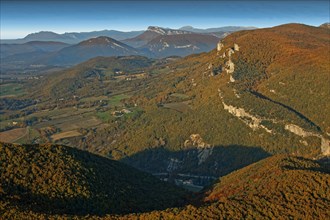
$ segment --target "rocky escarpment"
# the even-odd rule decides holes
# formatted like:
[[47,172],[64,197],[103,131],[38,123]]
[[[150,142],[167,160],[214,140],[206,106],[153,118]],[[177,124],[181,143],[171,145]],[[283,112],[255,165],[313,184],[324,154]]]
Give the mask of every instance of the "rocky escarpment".
[[201,136],[198,134],[192,134],[184,143],[184,147],[187,148],[192,147],[196,147],[198,152],[197,156],[198,158],[198,165],[199,165],[206,161],[207,158],[212,155],[213,150],[213,146],[212,146],[209,144],[205,143]]
[[218,54],[221,59],[227,59],[224,66],[223,71],[230,75],[230,82],[235,82],[235,80],[232,75],[233,72],[234,74],[235,69],[235,65],[232,60],[232,56],[235,52],[240,50],[240,48],[238,44],[234,43],[233,47],[228,48],[220,55],[223,50],[225,46],[222,42],[221,40],[217,45],[217,56]]
[[248,126],[254,130],[261,128],[265,130],[266,132],[271,133],[272,133],[272,130],[261,124],[263,120],[269,120],[275,122],[275,120],[267,119],[256,116],[249,113],[244,109],[230,105],[228,105],[225,103],[220,89],[217,91],[219,92],[219,96],[223,105],[224,109],[228,111],[229,113],[238,118]]
[[[269,116],[265,116],[261,117],[250,112],[242,107],[231,105],[225,102],[223,95],[219,88],[218,92],[224,109],[229,113],[237,118],[253,130],[261,129],[272,135],[278,134],[282,133],[273,127],[280,128],[283,132],[283,130],[297,135],[303,139],[299,141],[305,145],[308,145],[308,141],[307,137],[315,137],[320,139],[320,147],[322,155],[330,156],[330,142],[328,138],[322,134],[316,131],[314,132],[304,130],[304,129],[291,121],[284,118],[280,119]],[[240,51],[240,47],[237,43],[233,43],[233,46],[229,47],[222,42],[224,41],[220,41],[217,45],[217,54],[222,62],[224,62],[224,66],[223,70],[229,77],[229,82],[233,83],[239,80],[234,78],[235,66],[232,57],[234,53]],[[309,120],[301,114],[293,109],[281,103],[273,101],[270,99],[263,97],[262,98],[269,100],[277,105],[285,108],[289,111],[293,113],[301,119],[310,124],[317,127],[313,122]],[[233,89],[234,93],[237,98],[240,98],[239,92],[238,94],[236,90],[237,89]],[[241,74],[249,74],[244,72]],[[251,93],[254,93],[253,88]]]
[[[324,156],[330,156],[330,140],[320,134],[313,132],[307,131],[297,125],[283,121],[276,120],[276,119],[261,117],[252,114],[243,108],[238,107],[231,105],[225,103],[223,95],[220,89],[218,89],[220,99],[225,110],[243,122],[253,130],[262,129],[271,134],[275,134],[276,132],[261,123],[266,122],[279,125],[286,130],[290,132],[303,138],[310,137],[315,137],[319,138],[321,142],[320,146],[321,150],[321,154]],[[302,139],[301,142],[307,145],[308,143]]]
[[296,125],[292,124],[286,124],[285,127],[285,129],[301,137],[316,137],[320,138],[321,142],[321,151],[324,156],[330,156],[330,140],[319,134],[312,132],[305,131],[304,129]]

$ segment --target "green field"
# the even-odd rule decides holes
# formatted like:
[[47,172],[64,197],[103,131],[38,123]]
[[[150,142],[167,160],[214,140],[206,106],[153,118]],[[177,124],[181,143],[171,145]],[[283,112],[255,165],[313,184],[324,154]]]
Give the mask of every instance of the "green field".
[[121,100],[126,99],[131,97],[131,95],[123,94],[119,94],[121,95],[116,95],[110,98],[108,104],[112,106],[120,106],[121,104],[121,102],[120,104]]
[[111,117],[111,112],[109,111],[105,111],[107,112],[96,112],[96,116],[102,121],[104,122],[108,122],[112,116]]
[[19,96],[24,95],[25,91],[22,84],[16,83],[7,83],[9,84],[4,84],[0,85],[0,96],[1,98],[8,97],[15,97]]

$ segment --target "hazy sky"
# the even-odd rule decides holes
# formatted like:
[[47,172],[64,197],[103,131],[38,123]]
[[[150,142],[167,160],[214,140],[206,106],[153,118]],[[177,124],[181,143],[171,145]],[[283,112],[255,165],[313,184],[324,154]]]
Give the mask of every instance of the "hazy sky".
[[143,30],[152,25],[173,28],[178,28],[187,25],[202,28],[228,26],[248,26],[265,27],[280,25],[278,24],[297,22],[317,26],[325,22],[329,22],[329,1],[261,1],[184,1],[86,1],[66,1],[62,0],[58,1],[22,1],[11,1],[1,0],[1,39],[21,38],[30,33],[41,31],[53,31],[58,33],[69,32],[77,32],[110,29],[127,31],[130,30]]

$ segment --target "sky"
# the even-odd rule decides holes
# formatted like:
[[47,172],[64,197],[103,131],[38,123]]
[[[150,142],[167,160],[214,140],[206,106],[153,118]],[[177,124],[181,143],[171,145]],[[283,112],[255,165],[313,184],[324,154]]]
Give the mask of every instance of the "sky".
[[252,1],[248,0],[242,1],[235,0],[229,1],[176,1],[172,0],[162,1],[137,1],[122,1],[93,1],[89,0],[79,1],[70,1],[61,0],[57,1],[47,0],[43,1],[39,0],[29,1],[1,0],[0,15],[0,39],[13,39],[25,37],[27,34],[42,31],[52,31],[57,33],[72,32],[79,32],[101,30],[119,30],[123,31],[140,30],[144,30],[149,26],[157,26],[173,28],[173,29],[188,25],[199,28],[206,28],[228,26],[243,26],[270,27],[286,23],[302,23],[310,25],[317,26],[330,20],[329,4],[329,0],[319,1],[301,1],[297,0],[291,1],[268,1],[264,0]]

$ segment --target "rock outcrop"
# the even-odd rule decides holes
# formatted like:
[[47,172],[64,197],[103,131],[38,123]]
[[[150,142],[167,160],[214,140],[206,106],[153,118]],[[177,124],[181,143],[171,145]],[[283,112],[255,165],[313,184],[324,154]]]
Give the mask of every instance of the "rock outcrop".
[[292,124],[286,124],[285,127],[285,129],[301,137],[316,137],[320,138],[321,142],[321,149],[322,155],[326,156],[330,156],[330,140],[326,138],[319,134],[312,132],[305,131],[304,129],[296,125]]
[[239,51],[239,47],[238,44],[235,43],[234,45],[234,49],[235,51]]
[[226,69],[225,69],[228,74],[232,74],[233,73],[235,68],[234,65],[234,64],[231,60],[230,58],[226,63]]
[[[219,95],[224,108],[227,111],[231,114],[236,117],[243,122],[252,129],[254,130],[259,129],[263,129],[268,133],[272,134],[275,132],[262,124],[263,121],[271,122],[272,123],[279,124],[280,122],[274,119],[264,118],[253,115],[246,111],[245,109],[237,107],[231,105],[227,105],[224,101],[222,94],[220,89],[218,89]],[[330,140],[326,138],[320,134],[314,132],[306,131],[302,128],[297,125],[293,124],[285,124],[284,129],[290,132],[303,138],[310,137],[315,137],[320,138],[321,144],[320,146],[322,155],[325,156],[330,156]],[[308,144],[305,139],[300,141],[305,145],[309,145]],[[234,90],[235,96],[236,94]]]
[[[238,44],[235,43],[233,47],[234,48],[227,48],[220,57],[220,58],[224,59],[224,58],[228,57],[228,59],[226,63],[225,64],[224,71],[228,74],[232,74],[234,72],[235,68],[235,66],[233,62],[232,61],[231,56],[236,52],[234,51],[239,51],[239,47]],[[219,42],[217,46],[218,55],[219,55],[224,46],[223,43]],[[235,82],[235,79],[231,76],[230,78],[230,82]]]
[[231,105],[227,105],[224,101],[220,89],[219,90],[219,95],[220,97],[225,110],[226,110],[231,114],[239,119],[243,122],[248,126],[254,130],[261,128],[265,130],[266,132],[271,133],[272,133],[272,130],[261,124],[263,120],[270,120],[268,119],[264,119],[253,115],[247,112],[245,109],[236,107]]
[[197,149],[198,165],[199,165],[206,161],[206,159],[212,155],[213,151],[213,146],[204,142],[202,138],[199,134],[192,134],[189,139],[187,139],[184,143],[184,147],[188,148],[189,147],[196,147]]
[[224,46],[224,45],[221,41],[219,42],[218,42],[217,46],[217,50],[218,52],[221,51]]

